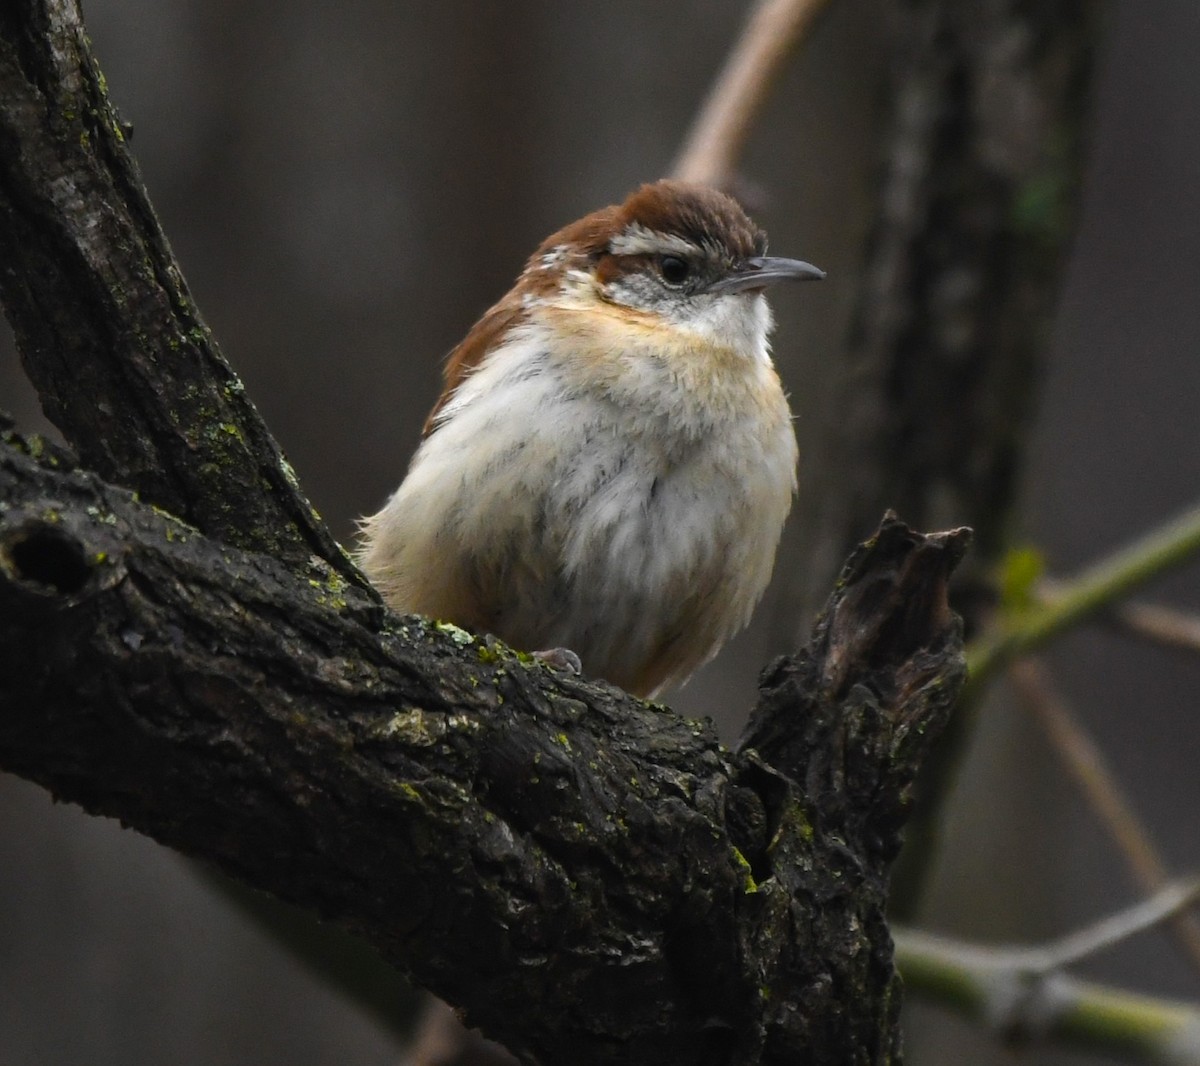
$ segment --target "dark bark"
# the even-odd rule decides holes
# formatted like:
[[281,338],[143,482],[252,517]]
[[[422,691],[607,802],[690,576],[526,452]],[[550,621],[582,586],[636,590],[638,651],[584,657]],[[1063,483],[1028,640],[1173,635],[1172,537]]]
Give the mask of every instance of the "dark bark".
[[[957,583],[954,602],[973,634],[992,603],[995,574],[1010,540],[1015,505],[1052,319],[1075,227],[1085,156],[1089,89],[1103,6],[1086,0],[896,0],[887,7],[895,46],[885,89],[888,109],[878,213],[867,251],[841,388],[813,461],[803,517],[807,587],[799,598],[805,610],[818,604],[846,546],[866,534],[884,508],[893,508],[922,529],[967,524],[980,533],[970,564]],[[923,785],[896,888],[896,914],[912,917],[932,855],[940,807],[968,733],[970,715],[959,715]]]
[[722,750],[710,726],[565,675],[449,626],[392,617],[322,564],[297,574],[279,561],[223,545],[52,455],[38,460],[11,434],[0,459],[0,764],[95,812],[116,817],[176,849],[212,860],[228,873],[347,926],[530,1062],[895,1062],[899,995],[884,918],[888,866],[897,851],[906,792],[957,691],[963,670],[958,625],[945,604],[945,582],[967,539],[962,532],[923,538],[891,519],[851,562],[805,653],[772,666],[745,742],[737,754]]
[[301,563],[315,553],[353,583],[363,582],[299,489],[283,455],[222,354],[194,304],[144,190],[118,115],[108,101],[75,3],[58,0],[15,0],[0,6],[0,295],[24,365],[46,412],[89,468],[229,543]]
[[142,192],[70,0],[21,0],[0,10],[0,287],[30,378],[81,461],[5,430],[0,448],[0,766],[351,929],[529,1061],[595,1063],[871,1063],[897,1061],[899,995],[884,918],[887,878],[913,778],[963,679],[959,628],[945,601],[945,581],[964,550],[964,532],[922,537],[890,518],[850,562],[804,653],[771,667],[746,740],[736,754],[721,748],[711,727],[569,676],[457,628],[388,615],[290,482],[277,448],[202,326]]
[[889,113],[884,136],[879,210],[866,252],[841,389],[823,433],[824,447],[812,463],[806,509],[811,607],[819,605],[847,547],[867,534],[887,507],[924,529],[968,523],[979,532],[969,568],[974,584],[957,583],[956,605],[965,611],[969,627],[978,623],[990,569],[1008,543],[1009,526],[1050,328],[1076,221],[1086,148],[1086,120],[1093,59],[1103,7],[1085,0],[896,0],[886,6],[894,45],[885,91]]

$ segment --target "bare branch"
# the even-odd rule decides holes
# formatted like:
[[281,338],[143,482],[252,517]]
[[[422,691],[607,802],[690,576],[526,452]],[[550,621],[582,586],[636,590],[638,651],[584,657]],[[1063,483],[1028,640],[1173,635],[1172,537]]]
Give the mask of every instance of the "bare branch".
[[1193,1004],[1161,1000],[1074,979],[1061,972],[1063,967],[1096,953],[1169,917],[1196,899],[1200,881],[1168,885],[1155,897],[1070,936],[1041,947],[986,947],[924,932],[893,927],[896,955],[907,989],[926,1000],[943,1004],[983,1023],[1007,1043],[1018,1047],[1043,1042],[1097,1052],[1126,1062],[1182,1066],[1200,1063],[1200,1008]]
[[367,586],[306,500],[283,456],[201,318],[152,209],[91,52],[77,0],[16,0],[0,7],[0,291],[26,372],[39,392],[44,409],[89,467],[225,542],[303,564],[315,554],[351,583]]
[[1053,602],[1038,606],[1002,626],[998,634],[987,637],[970,650],[971,680],[964,698],[974,699],[979,689],[986,685],[998,670],[1018,657],[1039,649],[1058,636],[1110,607],[1150,580],[1193,560],[1200,552],[1200,507],[1193,507],[1099,561],[1072,580],[1060,583],[1060,596]]
[[0,290],[30,374],[54,417],[92,471],[6,432],[0,453],[0,766],[354,930],[528,1061],[694,1063],[702,1052],[732,1063],[871,1063],[897,1055],[899,994],[884,917],[887,879],[914,774],[948,715],[963,675],[959,626],[945,603],[945,584],[966,543],[963,532],[923,538],[891,518],[852,561],[803,655],[774,665],[743,751],[724,752],[711,730],[603,685],[588,685],[451,626],[389,617],[321,526],[198,316],[155,222],[105,95],[73,0],[17,0],[0,10]]
[[[1104,614],[1101,621],[1129,634],[1163,647],[1200,654],[1200,617],[1164,605],[1135,601],[1119,603]],[[1064,594],[1064,582],[1055,579],[1045,578],[1038,582],[1036,591],[1040,600],[1051,605],[1061,601]]]
[[1066,968],[1110,948],[1163,922],[1177,917],[1194,904],[1200,892],[1200,879],[1193,879],[1165,884],[1151,897],[1047,945],[1040,950],[1043,959],[1040,965],[1044,973]]
[[670,172],[677,178],[722,187],[730,187],[749,134],[775,81],[815,20],[828,4],[828,0],[758,0],[737,42],[696,119]]
[[[892,520],[851,563],[805,654],[774,666],[757,716],[756,746],[734,756],[721,748],[711,727],[567,675],[451,626],[393,617],[320,562],[297,574],[277,560],[227,547],[8,433],[0,462],[0,767],[40,782],[59,796],[108,815],[351,929],[526,1060],[587,1063],[693,1063],[703,1047],[737,1063],[862,1063],[893,1053],[899,1001],[884,918],[887,879],[913,774],[948,715],[963,672],[958,624],[944,604],[945,578],[963,549],[963,535],[922,538]],[[805,776],[794,779],[789,732],[811,737]]]
[[[970,562],[958,576],[955,604],[974,633],[991,598],[991,570],[1006,545],[1048,333],[1075,224],[1085,154],[1087,101],[1102,8],[1086,0],[1039,4],[1000,4],[971,0],[907,0],[883,5],[889,65],[877,95],[885,105],[877,210],[857,282],[847,350],[829,363],[837,368],[835,386],[808,415],[810,443],[805,462],[806,505],[797,516],[804,570],[792,582],[801,617],[820,602],[849,542],[859,539],[886,506],[923,528],[970,524],[979,536]],[[923,779],[907,847],[893,881],[893,914],[913,913],[937,832],[939,799],[946,795],[970,717],[960,713]]]
[[1200,653],[1200,617],[1161,605],[1138,602],[1130,602],[1118,606],[1110,614],[1110,623],[1128,633],[1164,647],[1187,651],[1196,654]]
[[[1035,657],[1027,657],[1010,665],[1009,676],[1032,713],[1047,734],[1053,747],[1080,785],[1090,806],[1108,830],[1141,889],[1148,893],[1158,892],[1168,884],[1169,872],[1148,829],[1142,822],[1118,781],[1103,753],[1058,690],[1045,664]],[[1200,972],[1200,923],[1194,914],[1180,913],[1173,916],[1171,925],[1175,935],[1195,969]]]

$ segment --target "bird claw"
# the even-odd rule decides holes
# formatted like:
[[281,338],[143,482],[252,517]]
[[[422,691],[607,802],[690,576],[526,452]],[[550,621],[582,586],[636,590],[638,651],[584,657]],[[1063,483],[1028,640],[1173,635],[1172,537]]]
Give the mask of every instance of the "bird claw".
[[552,668],[576,676],[582,675],[582,663],[580,657],[572,650],[561,647],[532,652],[534,658],[545,663]]

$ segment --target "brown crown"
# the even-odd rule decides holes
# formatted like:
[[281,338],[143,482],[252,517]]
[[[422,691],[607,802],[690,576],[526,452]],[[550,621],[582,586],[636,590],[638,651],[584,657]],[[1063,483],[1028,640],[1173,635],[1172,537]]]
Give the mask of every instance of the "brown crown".
[[531,258],[530,267],[538,262],[542,255],[561,245],[570,245],[588,257],[597,257],[605,252],[611,239],[637,223],[655,233],[680,237],[700,247],[711,245],[724,249],[734,261],[765,253],[767,235],[749,219],[734,198],[708,186],[672,180],[661,180],[640,186],[621,204],[602,208],[570,224],[546,239]]

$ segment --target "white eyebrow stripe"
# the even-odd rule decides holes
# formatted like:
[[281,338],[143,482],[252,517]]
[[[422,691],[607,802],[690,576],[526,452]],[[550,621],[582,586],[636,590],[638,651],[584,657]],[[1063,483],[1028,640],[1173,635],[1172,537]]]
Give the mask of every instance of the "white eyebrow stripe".
[[619,255],[654,254],[674,254],[688,256],[703,254],[701,249],[692,242],[676,235],[664,234],[651,230],[639,223],[633,223],[620,234],[610,240],[609,249],[612,254]]

